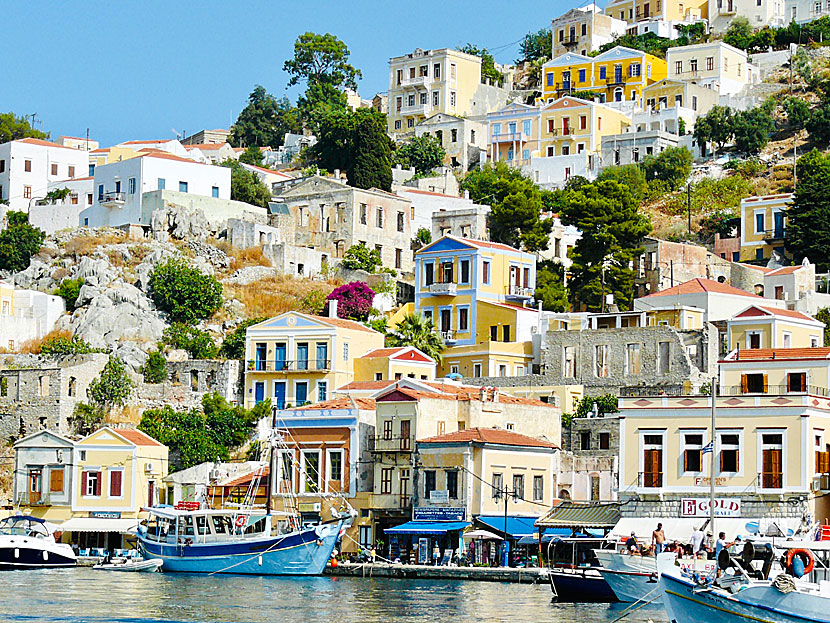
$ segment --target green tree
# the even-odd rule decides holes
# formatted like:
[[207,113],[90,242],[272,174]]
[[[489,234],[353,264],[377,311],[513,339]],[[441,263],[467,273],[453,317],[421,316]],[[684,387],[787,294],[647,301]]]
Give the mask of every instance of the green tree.
[[127,372],[125,364],[120,358],[111,356],[98,377],[91,382],[87,389],[87,396],[91,405],[106,412],[114,408],[124,406],[134,387],[134,383]]
[[628,164],[630,165],[611,166],[603,168],[596,180],[601,181],[611,180],[627,185],[635,200],[639,202],[645,197],[648,188],[645,174],[642,167],[636,164]]
[[696,22],[692,24],[684,24],[675,26],[681,36],[688,39],[689,44],[693,44],[703,42],[707,39],[706,23],[701,21],[702,22]]
[[824,307],[825,308],[818,309],[815,315],[815,319],[825,324],[824,343],[824,347],[830,346],[830,308]]
[[456,49],[461,52],[475,56],[479,56],[482,60],[481,65],[481,82],[484,83],[490,81],[497,85],[501,83],[503,79],[501,72],[495,67],[495,62],[491,53],[485,48],[480,48],[473,43],[468,43]]
[[35,130],[30,124],[27,118],[23,116],[19,117],[11,112],[6,113],[0,113],[0,144],[24,138],[31,138],[48,139],[48,134]]
[[830,197],[827,190],[830,186],[830,156],[822,153],[815,149],[802,156],[797,162],[796,171],[798,182],[795,189],[795,196],[793,204],[787,211],[787,226],[785,232],[787,250],[792,253],[796,262],[800,262],[805,256],[817,265],[817,272],[827,271],[830,266]]
[[266,317],[258,317],[242,320],[234,329],[223,341],[219,354],[228,359],[235,359],[240,360],[244,359],[246,331],[250,326],[266,320]]
[[167,362],[163,353],[159,350],[152,350],[149,354],[147,359],[141,369],[145,383],[156,384],[166,381],[168,377],[166,364]]
[[539,60],[546,61],[552,59],[552,37],[550,28],[544,28],[537,31],[526,34],[520,44],[520,57],[516,62],[531,62]]
[[359,188],[376,188],[391,192],[392,175],[391,168],[392,143],[386,133],[386,116],[378,111],[367,108],[361,108],[355,111],[339,110],[328,113],[321,119],[317,136],[319,141],[305,152],[307,160],[322,169],[331,171],[338,169],[346,172],[349,185]]
[[369,250],[362,241],[358,245],[353,245],[347,249],[341,262],[341,266],[347,269],[354,270],[362,270],[373,274],[382,263],[379,252],[375,249]]
[[262,207],[267,207],[271,197],[271,193],[268,188],[253,171],[248,170],[238,162],[229,158],[219,164],[225,167],[231,168],[231,200],[240,201],[252,205]]
[[723,38],[724,42],[742,50],[746,50],[750,48],[753,38],[753,30],[751,25],[746,17],[742,15],[737,15],[731,22]]
[[585,396],[579,400],[573,414],[563,414],[563,424],[567,426],[571,425],[573,419],[588,417],[594,410],[595,405],[599,416],[618,412],[618,397],[612,394],[597,396]]
[[256,166],[261,166],[264,156],[261,149],[254,145],[250,145],[240,155],[238,162]]
[[446,152],[437,137],[426,134],[419,137],[415,137],[408,142],[398,146],[394,153],[393,164],[400,165],[405,168],[414,167],[417,175],[426,175],[442,165],[446,156]]
[[39,251],[45,238],[45,233],[38,228],[31,226],[28,221],[28,215],[22,212],[10,211],[6,213],[7,227],[0,234],[0,270],[21,271],[28,267],[31,257]]
[[58,189],[58,188],[52,190],[47,193],[44,199],[48,202],[55,203],[64,199],[70,195],[72,191],[67,187]]
[[64,299],[66,310],[70,311],[74,309],[82,286],[84,285],[84,279],[79,277],[80,278],[72,279],[67,278],[62,281],[54,292],[54,295],[59,296]]
[[738,152],[749,155],[756,155],[767,145],[771,133],[775,126],[769,105],[765,105],[736,113],[732,120],[732,128],[734,136],[735,146]]
[[573,263],[569,271],[572,276],[568,286],[573,309],[599,310],[602,306],[602,292],[613,294],[620,309],[628,309],[633,297],[633,271],[630,266],[636,256],[642,253],[641,238],[652,231],[648,217],[639,213],[638,205],[627,186],[609,180],[586,185],[579,190],[570,192],[560,213],[563,224],[576,227],[584,233],[571,252]]
[[542,302],[543,309],[555,312],[563,312],[568,311],[569,307],[568,303],[567,290],[564,284],[564,269],[561,263],[550,260],[537,263],[536,289],[534,295],[535,299]]
[[685,183],[691,173],[693,160],[691,152],[685,147],[668,147],[657,155],[644,158],[642,165],[645,179],[649,181],[658,180],[665,182],[671,190],[676,190]]
[[422,247],[427,245],[431,243],[431,231],[428,229],[420,226],[416,233],[415,238],[415,242],[418,247]]
[[794,129],[800,129],[804,127],[810,116],[810,109],[808,105],[803,99],[795,97],[788,97],[784,102],[783,107],[787,116],[787,121],[789,126]]
[[725,145],[731,140],[733,135],[732,126],[732,113],[730,108],[725,106],[714,106],[710,111],[696,119],[693,135],[699,143],[704,145],[709,142],[714,144],[716,153],[722,150]]
[[445,346],[432,321],[419,313],[413,313],[403,317],[392,332],[388,334],[386,342],[390,347],[414,346],[440,363],[441,359],[441,354]]
[[42,340],[40,354],[51,355],[63,355],[86,354],[96,352],[86,341],[77,336],[68,337],[63,335],[56,335]]
[[192,359],[212,359],[216,357],[218,353],[218,349],[209,333],[186,324],[177,322],[164,329],[162,339],[163,343],[173,348],[185,350]]
[[254,146],[268,146],[275,148],[283,145],[285,133],[299,133],[303,130],[298,109],[292,106],[290,101],[284,97],[278,100],[272,95],[267,93],[264,87],[257,85],[249,96],[248,103],[239,115],[235,123],[231,126],[228,141],[233,147]]
[[208,317],[222,305],[222,285],[212,276],[206,275],[180,258],[174,257],[156,265],[150,274],[149,285],[151,297],[158,308],[168,313],[173,322],[191,323]]
[[816,107],[810,114],[805,123],[805,127],[809,134],[811,140],[818,144],[823,145],[830,144],[830,103],[824,102]]

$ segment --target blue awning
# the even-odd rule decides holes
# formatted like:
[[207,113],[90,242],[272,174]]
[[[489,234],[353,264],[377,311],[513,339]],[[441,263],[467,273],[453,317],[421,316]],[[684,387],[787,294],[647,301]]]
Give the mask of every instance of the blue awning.
[[[539,517],[533,517],[513,516],[507,515],[507,534],[513,537],[518,538],[526,536],[532,536],[539,532],[534,523]],[[476,517],[476,521],[486,526],[488,530],[493,530],[502,535],[505,530],[505,516],[486,516],[482,515]]]
[[386,534],[440,535],[443,535],[450,531],[457,531],[464,530],[471,523],[460,521],[442,522],[420,521],[410,521],[392,528],[385,529]]

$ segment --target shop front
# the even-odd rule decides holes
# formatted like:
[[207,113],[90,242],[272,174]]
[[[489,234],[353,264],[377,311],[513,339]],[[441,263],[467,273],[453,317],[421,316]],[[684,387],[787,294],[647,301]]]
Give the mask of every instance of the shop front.
[[61,541],[70,544],[79,552],[87,550],[99,550],[112,553],[116,550],[131,549],[135,547],[135,533],[138,522],[137,518],[122,518],[119,512],[90,512],[88,517],[73,517],[60,524],[57,528],[62,532]]
[[466,510],[462,508],[436,507],[415,507],[412,520],[400,525],[384,530],[389,540],[387,553],[389,560],[412,564],[446,565],[464,555],[463,532],[470,524],[466,519]]

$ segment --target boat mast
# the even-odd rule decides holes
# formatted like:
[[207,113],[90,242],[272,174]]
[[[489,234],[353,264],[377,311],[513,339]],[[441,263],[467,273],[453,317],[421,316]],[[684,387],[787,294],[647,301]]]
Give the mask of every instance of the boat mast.
[[276,411],[277,407],[275,405],[272,409],[271,427],[268,438],[269,448],[269,475],[267,481],[266,510],[267,515],[271,516],[272,506],[273,485],[276,481],[276,463],[275,442],[274,437],[276,426],[277,416]]
[[711,391],[710,393],[712,402],[711,415],[711,425],[710,442],[711,446],[710,457],[710,529],[713,535],[713,539],[717,539],[717,534],[715,531],[715,466],[716,462],[715,457],[716,415],[716,405],[718,385],[718,381],[717,376],[712,378],[711,383]]

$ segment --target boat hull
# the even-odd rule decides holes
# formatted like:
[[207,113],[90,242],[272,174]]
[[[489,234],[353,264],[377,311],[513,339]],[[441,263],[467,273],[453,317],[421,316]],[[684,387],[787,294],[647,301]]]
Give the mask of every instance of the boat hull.
[[48,549],[22,544],[17,546],[0,546],[0,570],[73,567],[77,565],[75,557]]
[[662,594],[657,579],[657,573],[616,571],[601,569],[600,573],[608,584],[618,600],[625,603],[642,602],[658,604],[662,603]]
[[124,563],[106,564],[95,565],[93,569],[98,570],[118,572],[137,572],[150,573],[158,571],[164,562],[160,559],[154,558],[153,559],[138,561],[137,562],[129,561]]
[[204,544],[181,545],[162,543],[150,540],[139,534],[139,548],[144,558],[158,558],[163,560],[163,572],[202,573],[214,574],[219,573],[254,575],[321,575],[330,558],[340,532],[341,522],[335,522],[276,537]]
[[613,602],[618,600],[612,589],[602,576],[594,569],[577,570],[569,571],[550,569],[549,574],[552,592],[558,601],[567,602]]

